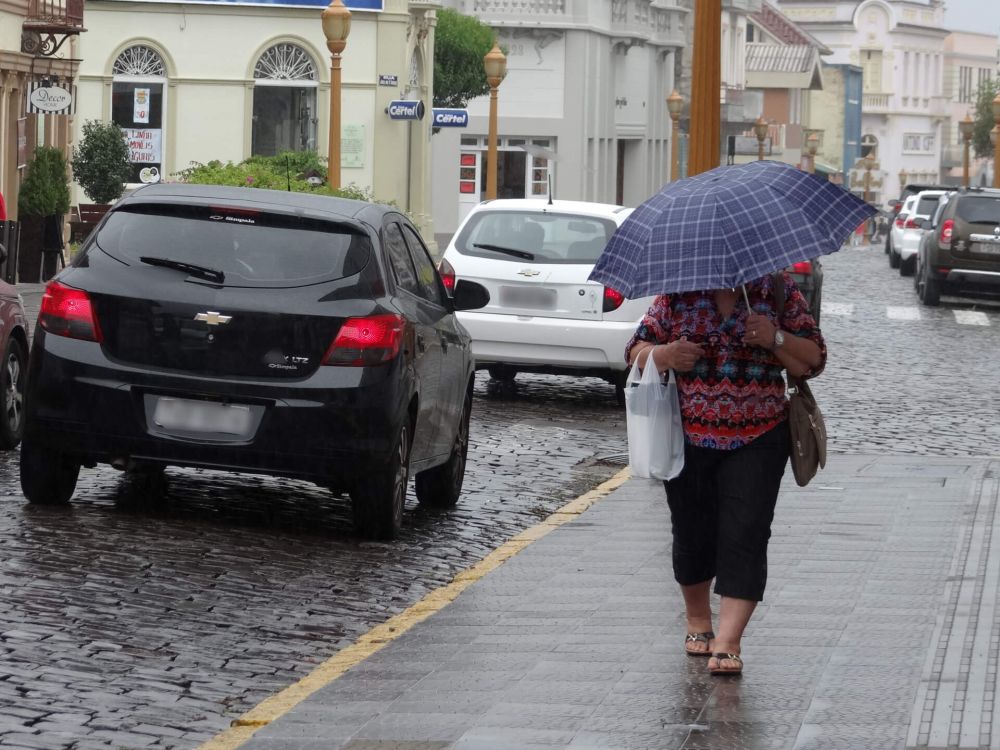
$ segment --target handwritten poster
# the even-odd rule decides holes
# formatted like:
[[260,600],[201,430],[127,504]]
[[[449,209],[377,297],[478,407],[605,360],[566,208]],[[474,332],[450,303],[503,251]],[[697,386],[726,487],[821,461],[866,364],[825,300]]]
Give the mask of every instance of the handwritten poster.
[[142,129],[124,128],[124,132],[130,155],[130,161],[134,164],[159,164],[161,160],[162,129]]

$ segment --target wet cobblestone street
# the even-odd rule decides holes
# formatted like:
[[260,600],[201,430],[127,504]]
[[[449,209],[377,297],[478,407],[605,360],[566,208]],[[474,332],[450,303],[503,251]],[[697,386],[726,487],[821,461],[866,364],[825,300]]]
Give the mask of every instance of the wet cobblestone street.
[[[611,476],[626,463],[625,422],[611,386],[601,380],[519,376],[517,392],[503,398],[486,395],[486,374],[477,376],[468,471],[462,500],[452,512],[429,512],[410,497],[400,539],[392,543],[361,542],[353,536],[348,501],[308,483],[170,468],[164,496],[154,498],[109,467],[83,471],[74,501],[65,509],[28,506],[19,492],[17,451],[0,457],[0,747],[81,750],[93,748],[191,748],[228,726],[232,719],[301,676],[374,625],[399,612],[566,502]],[[848,248],[825,260],[823,328],[830,353],[828,368],[812,387],[826,417],[832,453],[946,456],[997,456],[1000,398],[995,386],[1000,359],[1000,304],[945,298],[940,308],[920,308],[910,282],[889,269],[881,248]]]

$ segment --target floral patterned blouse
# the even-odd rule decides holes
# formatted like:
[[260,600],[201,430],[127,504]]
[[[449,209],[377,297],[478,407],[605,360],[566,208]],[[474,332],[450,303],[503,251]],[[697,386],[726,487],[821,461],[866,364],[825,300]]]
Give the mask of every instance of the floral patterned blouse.
[[[632,346],[641,341],[664,344],[684,337],[704,348],[705,354],[690,372],[675,372],[686,441],[696,446],[728,450],[742,447],[787,419],[787,403],[782,365],[772,351],[742,343],[748,311],[741,293],[729,317],[723,321],[715,305],[713,290],[657,296],[625,348],[626,362]],[[815,377],[825,368],[827,352],[824,340],[801,292],[785,273],[785,304],[780,328],[786,333],[809,338],[821,348],[821,363],[804,377]],[[754,313],[767,315],[773,323],[776,319],[773,277],[767,276],[745,285]]]

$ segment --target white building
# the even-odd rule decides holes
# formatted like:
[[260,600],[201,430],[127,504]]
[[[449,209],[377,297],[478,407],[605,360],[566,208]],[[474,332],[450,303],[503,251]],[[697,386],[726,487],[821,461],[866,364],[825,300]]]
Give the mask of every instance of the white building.
[[[499,88],[499,122],[498,197],[547,197],[551,190],[559,198],[637,205],[669,180],[671,122],[664,102],[679,81],[680,57],[691,21],[689,10],[673,0],[446,0],[444,4],[462,13],[476,16],[496,30],[501,46],[508,50],[507,76]],[[473,205],[484,195],[488,123],[488,96],[469,102],[469,123],[467,129],[443,128],[432,137],[433,165],[433,202],[437,232],[452,233]]]
[[[87,0],[85,21],[88,31],[79,44],[78,100],[74,128],[78,135],[85,119],[112,120],[126,129],[133,155],[135,184],[169,178],[193,162],[240,161],[255,154],[270,155],[285,150],[317,150],[323,157],[327,153],[330,105],[330,59],[319,15],[329,0],[273,0],[168,2],[161,0]],[[433,236],[429,202],[429,120],[404,122],[390,120],[385,111],[391,99],[419,99],[430,109],[435,1],[422,0],[345,0],[353,19],[343,58],[341,183],[371,190],[377,199],[395,202],[412,214],[428,240]]]
[[[943,0],[852,0],[782,0],[778,4],[782,12],[832,50],[825,63],[857,65],[863,69],[863,89],[861,155],[874,154],[878,162],[874,174],[872,202],[883,205],[901,193],[900,181],[936,183],[940,181],[943,127],[950,117],[950,108],[944,93],[944,40],[948,33],[943,27]],[[862,165],[849,171],[848,179],[853,189],[861,193],[864,178]]]

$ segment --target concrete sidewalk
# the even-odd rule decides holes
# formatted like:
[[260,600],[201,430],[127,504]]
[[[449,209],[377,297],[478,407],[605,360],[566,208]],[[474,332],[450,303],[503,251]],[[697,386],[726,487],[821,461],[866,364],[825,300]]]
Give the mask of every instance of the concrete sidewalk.
[[683,653],[684,610],[671,573],[668,515],[661,484],[630,479],[574,519],[542,536],[469,587],[454,600],[330,682],[320,671],[299,685],[300,703],[293,690],[266,711],[251,711],[239,727],[204,746],[264,750],[388,750],[568,748],[690,749],[775,748],[1000,748],[1000,704],[994,703],[999,643],[1000,524],[996,524],[1000,460],[837,455],[808,488],[798,488],[787,474],[773,529],[767,599],[753,619],[744,641],[745,675],[741,678],[708,676],[705,661]]

